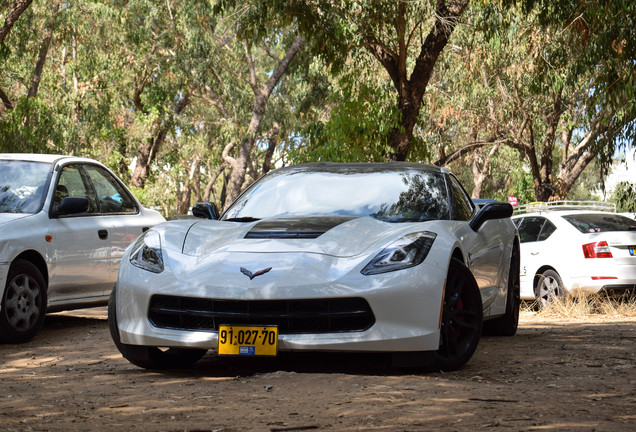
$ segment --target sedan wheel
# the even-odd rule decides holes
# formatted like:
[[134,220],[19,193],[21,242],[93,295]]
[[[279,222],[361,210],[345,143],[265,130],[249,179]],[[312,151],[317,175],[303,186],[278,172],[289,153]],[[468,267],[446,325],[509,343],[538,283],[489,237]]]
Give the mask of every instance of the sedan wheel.
[[40,272],[35,265],[27,261],[17,260],[10,268],[2,301],[2,309],[0,313],[0,340],[9,343],[21,343],[31,340],[43,325],[46,309],[46,288],[44,280]]
[[483,322],[483,314],[481,297],[478,286],[470,270],[460,261],[453,258],[450,263],[444,296],[440,334],[440,346],[437,352],[437,361],[434,369],[445,371],[457,370],[466,364],[476,350],[481,334]]
[[537,284],[536,290],[535,292],[539,308],[544,308],[552,304],[557,300],[565,298],[565,289],[560,275],[555,270],[546,270],[541,276]]

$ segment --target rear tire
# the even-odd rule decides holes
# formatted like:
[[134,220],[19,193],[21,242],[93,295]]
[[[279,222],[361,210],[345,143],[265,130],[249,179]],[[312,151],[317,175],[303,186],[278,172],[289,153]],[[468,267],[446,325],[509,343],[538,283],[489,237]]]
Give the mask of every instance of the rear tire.
[[116,289],[112,290],[108,306],[108,320],[110,333],[114,343],[124,358],[133,364],[142,368],[159,370],[164,369],[180,369],[190,367],[199,360],[206,354],[207,350],[203,349],[194,349],[168,348],[163,350],[158,347],[131,345],[125,344],[121,342],[117,323],[116,310]]
[[2,299],[2,307],[0,311],[0,341],[7,343],[23,343],[32,339],[41,328],[44,322],[47,304],[47,288],[43,276],[37,267],[29,261],[23,260],[17,260],[11,265],[8,275],[4,293]]
[[539,308],[542,309],[548,307],[556,301],[562,300],[566,297],[566,292],[560,275],[556,271],[549,269],[544,271],[539,279],[535,288],[536,300]]
[[460,261],[453,258],[450,263],[444,295],[440,333],[440,344],[435,365],[435,370],[448,371],[457,370],[464,366],[472,356],[477,348],[482,330],[483,320],[483,314],[481,297],[478,286],[470,270]]
[[518,328],[520,301],[520,262],[518,249],[516,244],[512,253],[508,279],[508,283],[505,314],[503,316],[490,320],[484,322],[484,332],[488,334],[500,336],[511,336],[515,335]]

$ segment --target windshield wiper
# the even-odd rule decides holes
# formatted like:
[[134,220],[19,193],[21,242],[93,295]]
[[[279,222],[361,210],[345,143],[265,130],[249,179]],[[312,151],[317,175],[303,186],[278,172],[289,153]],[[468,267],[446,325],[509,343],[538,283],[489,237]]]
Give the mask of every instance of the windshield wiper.
[[247,216],[245,217],[240,217],[224,219],[224,221],[243,222],[252,222],[260,220],[260,218],[259,218]]

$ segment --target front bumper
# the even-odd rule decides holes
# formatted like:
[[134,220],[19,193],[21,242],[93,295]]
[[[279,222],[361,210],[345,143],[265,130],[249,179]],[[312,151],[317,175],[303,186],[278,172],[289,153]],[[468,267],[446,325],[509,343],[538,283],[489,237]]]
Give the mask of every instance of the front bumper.
[[[362,298],[370,305],[375,321],[371,327],[362,331],[324,333],[279,334],[279,351],[403,352],[432,351],[439,348],[439,319],[446,269],[425,262],[410,269],[365,277],[359,272],[360,263],[341,258],[320,256],[322,271],[307,271],[315,257],[307,256],[303,266],[298,266],[298,255],[275,254],[267,256],[235,253],[202,270],[185,265],[181,273],[167,270],[160,274],[144,271],[125,262],[121,267],[117,289],[116,313],[121,342],[125,344],[164,347],[200,348],[216,351],[218,344],[218,332],[211,330],[180,330],[156,327],[148,318],[151,296],[160,295],[241,301],[272,300]],[[255,269],[273,267],[267,274],[251,280],[237,271],[246,261]]]

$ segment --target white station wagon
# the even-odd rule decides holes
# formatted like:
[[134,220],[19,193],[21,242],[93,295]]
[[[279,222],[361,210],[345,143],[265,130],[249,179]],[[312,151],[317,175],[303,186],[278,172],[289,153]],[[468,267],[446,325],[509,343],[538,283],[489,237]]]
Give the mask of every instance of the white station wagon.
[[0,342],[17,343],[30,340],[42,326],[46,312],[93,306],[105,305],[116,281],[120,260],[129,244],[145,231],[165,219],[158,212],[144,208],[118,178],[103,165],[91,159],[56,155],[14,154],[0,154]]
[[[535,211],[513,216],[512,220],[518,228],[521,244],[521,261],[520,290],[521,298],[527,300],[537,300],[539,307],[544,307],[557,298],[576,291],[595,293],[602,291],[617,293],[628,291],[634,292],[636,288],[636,221],[625,216],[613,212],[614,207],[605,203],[575,202],[556,202],[554,203],[537,203],[526,209]],[[594,210],[602,207],[609,211]]]

